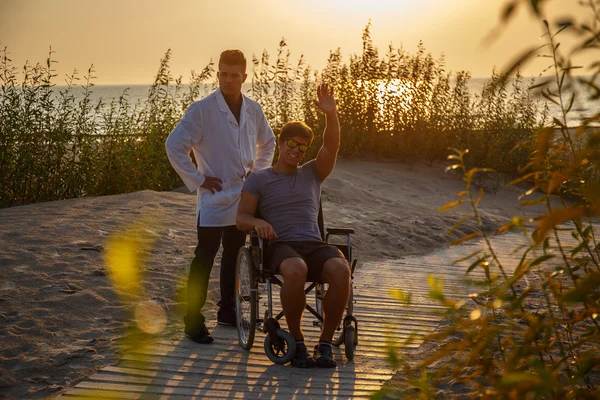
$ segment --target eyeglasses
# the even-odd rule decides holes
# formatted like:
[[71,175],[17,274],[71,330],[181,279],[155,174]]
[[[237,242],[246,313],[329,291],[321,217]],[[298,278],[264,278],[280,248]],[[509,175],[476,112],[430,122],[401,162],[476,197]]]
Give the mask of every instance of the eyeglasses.
[[303,153],[305,153],[308,151],[309,147],[309,145],[303,144],[298,143],[296,140],[290,138],[286,140],[286,145],[290,148],[292,149],[298,147],[298,150]]

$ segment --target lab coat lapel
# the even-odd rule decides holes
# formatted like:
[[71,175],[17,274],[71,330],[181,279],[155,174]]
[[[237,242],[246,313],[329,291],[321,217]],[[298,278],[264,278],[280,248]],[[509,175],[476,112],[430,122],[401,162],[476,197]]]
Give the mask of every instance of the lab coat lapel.
[[244,127],[248,118],[249,118],[249,101],[247,97],[243,95],[242,94],[243,100],[243,101],[240,113],[240,129],[241,131]]
[[222,93],[221,93],[220,89],[217,89],[216,94],[218,105],[221,112],[225,113],[229,122],[232,123],[237,126],[238,125],[237,121],[235,117],[232,113],[227,104]]

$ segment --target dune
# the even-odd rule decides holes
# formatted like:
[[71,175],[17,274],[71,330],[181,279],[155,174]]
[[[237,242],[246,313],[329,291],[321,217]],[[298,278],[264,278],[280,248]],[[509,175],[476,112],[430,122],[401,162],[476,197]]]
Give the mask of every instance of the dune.
[[[195,197],[181,190],[170,192],[145,191],[111,196],[83,198],[27,205],[0,210],[0,396],[6,398],[38,398],[56,395],[106,365],[115,363],[125,347],[143,339],[125,328],[132,325],[130,308],[113,289],[103,259],[107,239],[141,217],[147,218],[146,233],[156,240],[146,255],[143,298],[158,303],[167,310],[168,324],[162,335],[182,335],[180,296],[184,293],[186,273],[196,244],[194,221]],[[438,212],[439,207],[456,199],[456,193],[464,189],[464,183],[455,176],[446,174],[441,163],[432,166],[362,161],[340,161],[323,188],[323,207],[327,227],[355,227],[354,250],[360,264],[422,254],[446,245],[452,240],[474,230],[474,222],[470,221],[450,237],[444,233],[469,210],[464,205],[443,213]],[[481,213],[485,229],[492,232],[513,216],[537,211],[520,207],[517,198],[524,190],[516,187],[504,187],[494,194],[486,194],[481,204]],[[209,318],[214,318],[218,292],[218,268],[214,267],[207,307]]]

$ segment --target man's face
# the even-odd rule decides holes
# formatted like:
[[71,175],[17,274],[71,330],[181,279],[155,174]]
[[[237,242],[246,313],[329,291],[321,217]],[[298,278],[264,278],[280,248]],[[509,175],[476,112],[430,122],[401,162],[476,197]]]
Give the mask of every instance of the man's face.
[[279,156],[283,163],[289,166],[297,166],[303,159],[307,150],[310,145],[310,141],[304,137],[296,136],[295,137],[281,140],[279,142]]
[[233,65],[221,64],[217,73],[218,78],[219,82],[219,86],[223,95],[228,96],[234,96],[240,93],[242,85],[245,81],[248,75],[245,73],[242,65]]

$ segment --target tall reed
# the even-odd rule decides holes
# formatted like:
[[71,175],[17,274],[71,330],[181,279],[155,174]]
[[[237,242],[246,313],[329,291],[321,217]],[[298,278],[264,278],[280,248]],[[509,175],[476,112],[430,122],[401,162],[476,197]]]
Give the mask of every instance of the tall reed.
[[204,82],[213,75],[212,61],[198,74],[193,71],[189,84],[185,90],[181,78],[173,79],[169,71],[170,49],[161,60],[158,72],[145,100],[137,104],[131,104],[127,90],[118,98],[106,103],[100,100],[93,104],[91,97],[94,85],[93,65],[82,80],[76,70],[67,78],[65,87],[57,91],[54,81],[56,77],[51,51],[45,64],[26,65],[20,82],[18,72],[11,62],[6,47],[0,55],[0,167],[1,207],[82,196],[114,194],[146,189],[157,190],[170,190],[179,184],[177,175],[170,167],[164,151],[164,141],[190,104],[207,92]]
[[[389,46],[384,55],[380,55],[371,38],[370,22],[362,33],[363,48],[361,54],[352,54],[345,63],[340,50],[331,51],[325,68],[319,72],[306,65],[302,55],[294,63],[285,39],[280,40],[275,60],[265,51],[252,59],[251,97],[260,103],[275,133],[288,121],[305,120],[317,135],[308,157],[314,157],[321,143],[325,120],[312,102],[318,82],[329,82],[335,87],[342,127],[341,156],[390,158],[408,162],[443,160],[448,146],[470,147],[473,162],[491,158],[498,172],[513,174],[526,159],[526,153],[512,150],[515,141],[532,142],[541,105],[530,98],[524,82],[518,76],[511,91],[495,72],[479,97],[474,97],[468,90],[469,72],[446,72],[443,57],[435,60],[421,42],[415,54]],[[146,98],[132,105],[127,89],[115,100],[92,102],[94,73],[93,65],[81,79],[75,70],[59,92],[55,86],[56,76],[51,51],[45,64],[26,65],[22,76],[13,65],[6,48],[1,52],[0,77],[0,182],[1,188],[0,207],[90,195],[102,195],[144,190],[169,190],[182,184],[169,164],[164,151],[164,141],[191,103],[203,97],[216,87],[213,61],[196,74],[193,70],[188,85],[183,85],[181,77],[173,79],[169,67],[171,51],[165,53]]]

